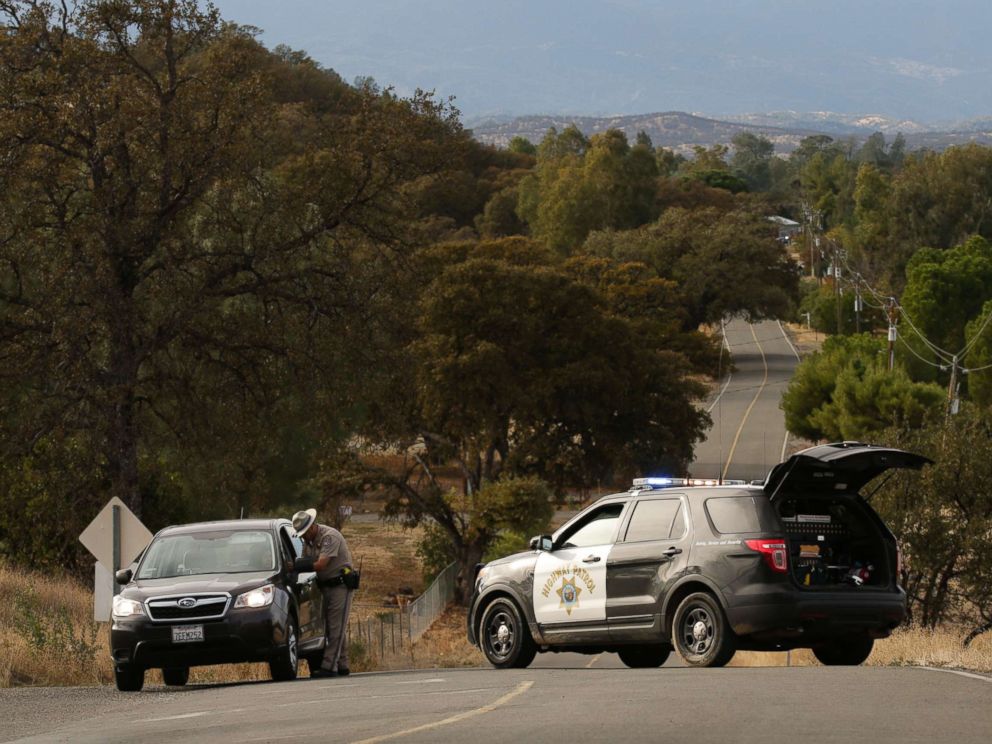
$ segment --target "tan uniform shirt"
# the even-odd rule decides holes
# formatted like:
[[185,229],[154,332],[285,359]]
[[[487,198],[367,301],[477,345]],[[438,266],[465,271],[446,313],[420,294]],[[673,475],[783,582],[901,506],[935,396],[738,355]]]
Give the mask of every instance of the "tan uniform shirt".
[[340,576],[344,566],[352,566],[352,558],[346,542],[341,532],[334,528],[318,524],[316,536],[312,542],[305,542],[303,556],[316,559],[327,556],[331,560],[317,575],[319,580],[326,580]]

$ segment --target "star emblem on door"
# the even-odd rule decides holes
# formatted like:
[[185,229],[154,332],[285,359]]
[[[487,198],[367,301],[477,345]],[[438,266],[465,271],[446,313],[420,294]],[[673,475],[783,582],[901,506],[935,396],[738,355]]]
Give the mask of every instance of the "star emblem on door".
[[569,617],[573,609],[579,607],[579,596],[583,590],[576,585],[575,576],[568,578],[563,577],[561,587],[555,591],[560,599],[559,609],[564,608]]

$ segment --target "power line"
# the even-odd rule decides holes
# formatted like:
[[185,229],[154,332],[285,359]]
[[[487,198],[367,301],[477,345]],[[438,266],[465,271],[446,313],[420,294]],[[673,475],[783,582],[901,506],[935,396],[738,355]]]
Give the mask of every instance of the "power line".
[[[895,302],[901,314],[906,320],[911,329],[937,357],[951,364],[955,364],[957,359],[961,359],[975,344],[992,321],[992,310],[987,314],[980,328],[957,354],[946,350],[929,340],[913,321],[911,316],[896,298],[890,298]],[[840,251],[834,251],[843,262],[848,273],[856,278],[856,286],[863,285],[879,302],[883,301],[883,296],[869,284],[862,275],[851,267],[844,252]],[[946,368],[923,359],[904,341],[904,345],[913,352],[916,357],[929,364],[939,367]],[[865,303],[876,309],[886,309],[883,307]],[[835,282],[840,279],[835,275]]]
[[918,359],[922,362],[945,372],[948,368],[947,365],[938,364],[924,358],[911,346],[906,342],[904,336],[898,336],[898,338],[903,345],[908,350]]
[[984,331],[992,320],[992,310],[990,310],[980,328],[973,336],[971,340],[967,343],[958,356],[963,358],[966,353],[972,348],[979,339]]

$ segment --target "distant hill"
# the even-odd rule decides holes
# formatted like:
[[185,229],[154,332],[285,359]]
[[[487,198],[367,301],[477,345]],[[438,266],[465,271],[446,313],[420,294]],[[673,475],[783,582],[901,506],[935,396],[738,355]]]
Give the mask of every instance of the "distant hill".
[[[877,116],[849,116],[834,114],[802,114],[784,113],[739,115],[730,120],[721,120],[683,112],[672,111],[649,114],[605,117],[558,116],[546,115],[479,118],[466,123],[478,141],[504,147],[517,135],[537,144],[551,127],[561,130],[573,123],[587,136],[613,128],[623,130],[631,142],[641,130],[650,136],[654,144],[688,155],[696,145],[707,147],[717,144],[729,144],[736,133],[748,131],[765,137],[774,143],[778,154],[786,154],[795,149],[804,137],[824,133],[841,141],[851,137],[857,143],[876,131],[882,131],[890,141],[897,132],[902,132],[910,149],[925,147],[939,151],[949,146],[971,142],[992,145],[992,120],[985,119],[955,126],[955,131],[932,131],[924,125],[909,121],[896,121]],[[771,122],[782,122],[780,127]]]

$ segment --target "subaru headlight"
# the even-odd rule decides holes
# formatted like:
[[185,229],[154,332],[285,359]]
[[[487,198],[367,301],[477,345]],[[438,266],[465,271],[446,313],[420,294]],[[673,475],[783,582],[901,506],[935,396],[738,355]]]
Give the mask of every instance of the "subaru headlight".
[[268,606],[272,604],[275,593],[273,585],[269,584],[244,593],[238,596],[235,602],[234,608],[260,608]]
[[112,613],[115,618],[125,618],[144,615],[144,610],[140,602],[117,595],[113,597]]
[[484,566],[480,568],[476,576],[476,583],[477,587],[481,587],[485,582],[491,570],[488,566]]

